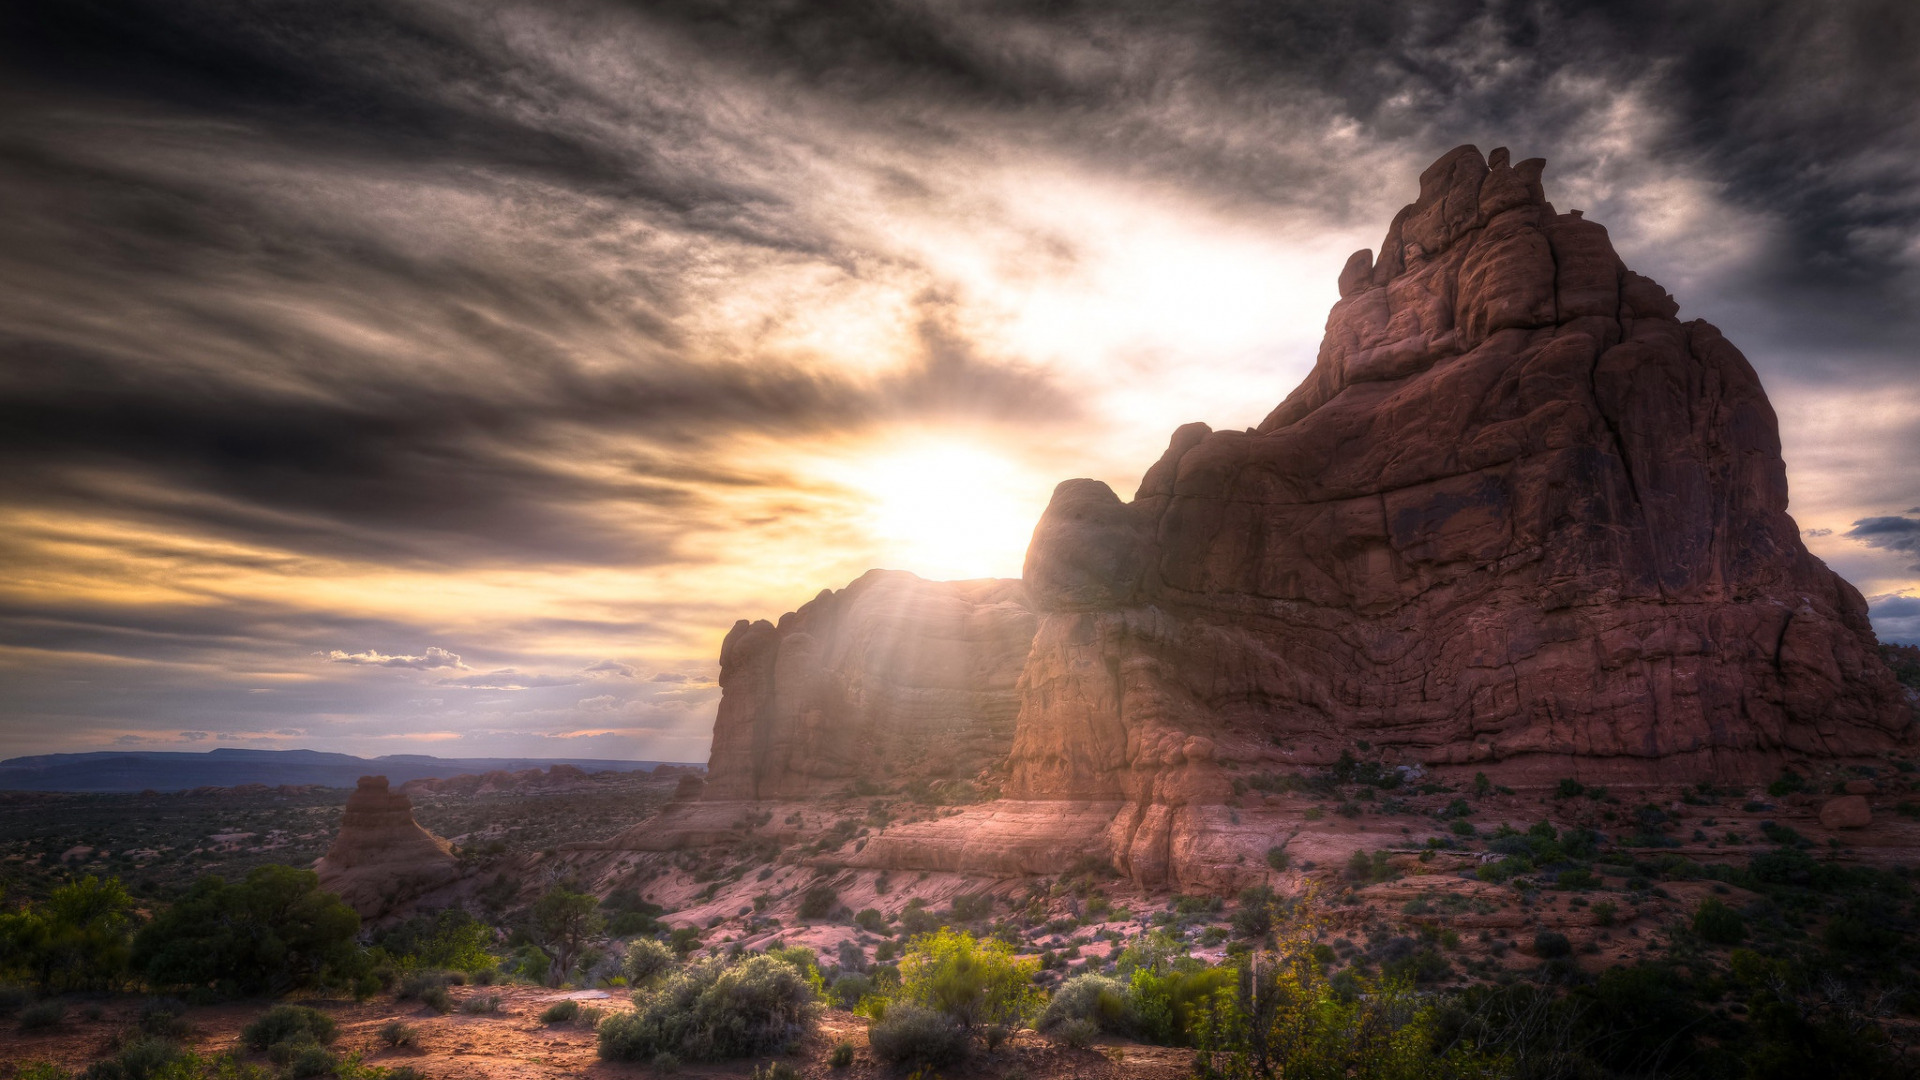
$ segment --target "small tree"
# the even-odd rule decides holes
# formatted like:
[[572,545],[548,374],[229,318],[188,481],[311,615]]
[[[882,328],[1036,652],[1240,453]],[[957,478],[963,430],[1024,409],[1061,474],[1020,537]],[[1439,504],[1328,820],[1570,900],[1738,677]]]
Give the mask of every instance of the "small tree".
[[354,943],[361,924],[358,915],[335,895],[321,890],[315,873],[280,865],[257,866],[242,882],[230,883],[215,875],[198,879],[189,894],[143,929],[134,941],[133,964],[157,987],[213,988],[230,994],[274,994],[343,979],[363,969],[366,955]]
[[552,958],[548,978],[551,985],[559,985],[571,970],[588,942],[599,934],[604,924],[595,897],[555,885],[537,900],[532,909],[532,934]]
[[128,966],[132,900],[118,879],[88,876],[55,889],[44,903],[0,916],[0,975],[12,974],[27,977],[43,989],[104,989],[123,977]]
[[901,985],[895,999],[943,1012],[970,1031],[982,1025],[1017,1027],[1027,1022],[1040,1008],[1043,998],[1031,979],[1038,970],[1038,960],[1016,958],[1010,945],[995,939],[977,939],[961,930],[943,929],[914,941],[900,965]]

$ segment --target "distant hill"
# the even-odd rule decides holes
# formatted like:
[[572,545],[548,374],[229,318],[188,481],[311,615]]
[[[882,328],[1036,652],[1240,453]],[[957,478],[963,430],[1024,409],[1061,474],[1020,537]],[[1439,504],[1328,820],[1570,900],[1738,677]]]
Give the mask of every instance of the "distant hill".
[[384,774],[395,787],[410,780],[502,771],[514,772],[563,764],[590,772],[651,770],[662,761],[545,758],[442,758],[425,755],[394,755],[371,758],[308,750],[262,750],[225,748],[204,752],[101,752],[54,754],[0,760],[0,790],[103,792],[152,790],[173,791],[208,786],[307,784],[351,789],[361,775]]

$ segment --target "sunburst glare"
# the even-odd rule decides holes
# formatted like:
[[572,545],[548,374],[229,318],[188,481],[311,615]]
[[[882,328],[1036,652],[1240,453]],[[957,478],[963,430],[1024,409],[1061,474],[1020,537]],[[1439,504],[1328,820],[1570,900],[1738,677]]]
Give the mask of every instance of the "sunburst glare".
[[885,567],[908,570],[931,579],[960,579],[996,576],[1019,577],[1026,547],[1051,490],[1051,482],[979,442],[960,437],[931,437],[879,446],[871,456],[848,462],[835,478],[868,500],[867,525]]

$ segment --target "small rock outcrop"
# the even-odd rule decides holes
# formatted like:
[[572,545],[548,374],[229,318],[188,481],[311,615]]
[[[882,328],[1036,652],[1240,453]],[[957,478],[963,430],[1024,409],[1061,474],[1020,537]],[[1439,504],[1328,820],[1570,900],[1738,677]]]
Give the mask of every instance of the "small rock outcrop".
[[453,882],[460,872],[449,842],[430,833],[413,819],[411,799],[403,793],[390,791],[387,776],[362,776],[346,804],[339,832],[329,850],[315,865],[322,887],[337,894],[364,917],[373,918],[390,912],[418,896]]
[[721,654],[721,697],[704,796],[710,800],[799,797],[840,789],[862,779],[893,784],[903,777],[967,777],[1004,760],[1020,705],[1016,686],[1036,627],[1020,581],[929,582],[904,572],[872,571],[839,592],[827,591],[775,623],[739,621],[725,638]]

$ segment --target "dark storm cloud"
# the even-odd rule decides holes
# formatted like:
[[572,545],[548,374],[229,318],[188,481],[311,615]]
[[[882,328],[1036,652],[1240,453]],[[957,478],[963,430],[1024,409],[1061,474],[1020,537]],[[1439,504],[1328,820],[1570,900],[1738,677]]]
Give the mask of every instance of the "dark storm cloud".
[[[48,302],[1,337],[0,452],[19,465],[4,482],[10,499],[99,501],[77,466],[118,465],[152,481],[125,509],[305,549],[451,561],[507,551],[586,561],[667,559],[672,536],[598,519],[609,500],[690,510],[698,494],[639,460],[617,481],[553,466],[611,433],[699,443],[738,430],[824,430],[948,408],[1049,416],[1067,400],[1040,375],[974,358],[965,339],[929,321],[926,359],[886,385],[865,385],[756,358],[692,364],[676,322],[683,265],[667,259],[648,275],[554,281],[463,253],[429,259],[321,212],[305,218],[277,198],[114,152],[120,123],[198,124],[241,165],[322,158],[354,169],[432,171],[499,199],[504,177],[550,184],[682,236],[720,234],[761,251],[848,260],[856,253],[794,212],[783,194],[688,158],[687,146],[712,138],[699,105],[568,66],[577,43],[557,41],[549,57],[510,47],[511,5],[459,11],[404,4],[56,4],[11,5],[0,29],[8,55],[5,192],[43,216],[12,224],[12,281]],[[756,2],[567,7],[575,22],[664,39],[743,78],[794,79],[840,105],[850,122],[910,143],[964,141],[995,122],[1003,140],[1073,146],[1090,159],[1270,202],[1340,202],[1342,161],[1300,125],[1345,116],[1378,139],[1447,144],[1468,134],[1505,131],[1524,152],[1580,152],[1583,101],[1545,92],[1569,74],[1601,80],[1598,94],[1641,81],[1674,116],[1656,150],[1700,165],[1740,201],[1786,218],[1790,242],[1765,273],[1836,287],[1903,327],[1897,238],[1916,235],[1915,168],[1895,152],[1916,129],[1916,14],[1911,5],[1255,3],[941,6],[877,2]],[[374,322],[411,321],[486,360],[464,378],[421,378],[277,319],[284,312],[221,301],[223,277],[263,273],[297,299],[325,287],[363,290]],[[194,345],[232,357],[299,358],[292,384],[168,362],[171,344],[76,330],[104,282],[158,333],[190,325]],[[561,340],[618,331],[630,337],[620,370],[588,372]]]
[[[1871,547],[1911,555],[1920,553],[1920,518],[1897,515],[1871,517],[1855,521],[1852,528],[1842,535]],[[1920,573],[1920,563],[1908,568]]]

